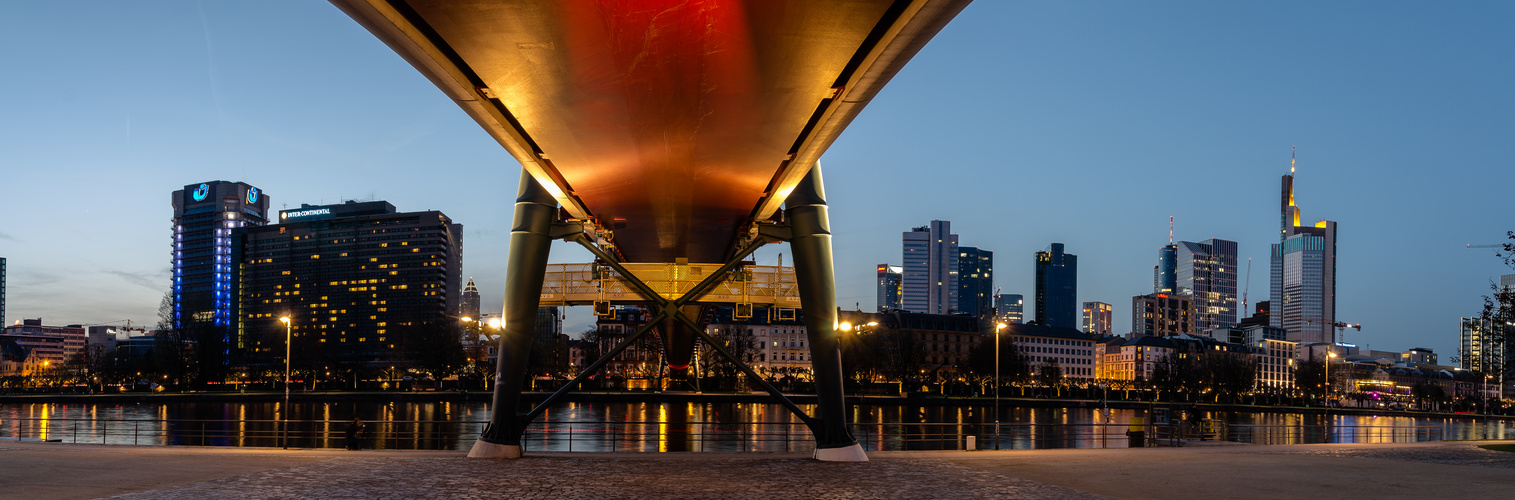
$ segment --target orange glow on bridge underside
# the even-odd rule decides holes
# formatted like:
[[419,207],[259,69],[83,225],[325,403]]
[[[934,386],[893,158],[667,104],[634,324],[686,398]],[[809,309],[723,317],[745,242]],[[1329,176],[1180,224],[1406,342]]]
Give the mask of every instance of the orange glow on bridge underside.
[[721,261],[765,195],[784,197],[799,179],[792,171],[808,169],[808,164],[782,171],[817,112],[836,92],[833,88],[895,2],[884,0],[821,2],[794,0],[653,0],[629,2],[589,2],[457,0],[409,0],[404,3],[458,55],[539,149],[543,160],[525,159],[560,176],[572,192],[546,186],[556,198],[576,197],[600,223],[615,231],[616,244],[628,261],[669,262],[681,257],[697,261]]

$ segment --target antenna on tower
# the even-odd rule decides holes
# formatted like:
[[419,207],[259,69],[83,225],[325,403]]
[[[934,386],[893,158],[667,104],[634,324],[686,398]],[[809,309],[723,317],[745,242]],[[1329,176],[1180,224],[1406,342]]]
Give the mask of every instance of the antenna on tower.
[[1298,146],[1291,146],[1291,173],[1290,171],[1291,177],[1295,173],[1296,167],[1295,152]]
[[1174,245],[1174,217],[1170,215],[1170,245]]

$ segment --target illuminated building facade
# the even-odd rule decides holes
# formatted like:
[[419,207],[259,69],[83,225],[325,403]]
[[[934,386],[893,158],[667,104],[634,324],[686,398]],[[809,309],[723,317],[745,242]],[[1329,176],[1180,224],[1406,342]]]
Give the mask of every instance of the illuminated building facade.
[[1036,296],[1035,313],[1035,320],[1043,325],[1070,328],[1078,328],[1076,295],[1077,289],[1077,255],[1064,253],[1064,244],[1052,242],[1046,250],[1036,253],[1035,292]]
[[1132,336],[1168,336],[1195,333],[1192,311],[1193,307],[1191,298],[1185,295],[1156,293],[1132,297]]
[[[761,375],[779,377],[811,371],[810,349],[806,346],[809,339],[801,311],[795,310],[793,315],[781,315],[775,310],[761,306],[755,307],[753,316],[745,319],[732,318],[732,309],[727,305],[715,309],[711,323],[707,327],[707,332],[719,341],[729,342],[726,348]],[[706,350],[703,359],[710,364],[718,354]]]
[[1272,326],[1283,328],[1288,332],[1289,340],[1302,343],[1333,343],[1333,324],[1336,320],[1336,250],[1337,222],[1322,220],[1311,226],[1301,226],[1301,212],[1295,203],[1294,188],[1295,169],[1291,158],[1291,172],[1282,177],[1281,188],[1280,243],[1271,245],[1270,260],[1270,300],[1273,310],[1271,316]]
[[13,341],[33,354],[41,357],[55,366],[82,355],[86,352],[87,337],[85,328],[81,325],[57,326],[45,326],[40,319],[24,319],[18,324],[5,327],[2,336]]
[[876,282],[877,290],[877,312],[886,312],[902,308],[903,286],[903,267],[886,264],[878,264]]
[[173,327],[180,329],[196,327],[214,327],[222,330],[222,341],[229,343],[234,319],[239,316],[237,297],[240,259],[233,241],[235,233],[246,228],[264,226],[267,222],[268,196],[255,187],[241,182],[211,181],[187,186],[172,193],[173,210],[172,277]]
[[1255,387],[1262,388],[1290,389],[1294,387],[1294,380],[1295,364],[1298,354],[1298,344],[1290,341],[1270,338],[1262,338],[1251,344],[1246,345],[1257,347],[1253,352],[1257,363]]
[[1177,243],[1176,285],[1178,293],[1191,296],[1194,304],[1195,326],[1196,332],[1208,329],[1230,327],[1237,324],[1237,280],[1238,244],[1232,240],[1210,239],[1198,243],[1183,241]]
[[918,227],[902,234],[902,255],[903,267],[902,298],[903,310],[928,314],[947,314],[956,308],[959,290],[958,275],[958,235],[951,234],[950,221],[935,220],[927,226]]
[[995,296],[995,305],[998,322],[1009,324],[1017,324],[1022,323],[1024,315],[1023,295],[1019,294],[1000,294]]
[[[590,348],[592,356],[586,356],[589,362],[593,363],[602,353],[607,353],[648,322],[650,315],[644,307],[632,305],[615,305],[610,308],[613,314],[597,317],[595,334]],[[607,377],[618,376],[630,379],[651,379],[661,373],[662,353],[659,338],[652,332],[639,338],[604,366],[603,372]]]
[[1465,317],[1460,320],[1461,335],[1459,352],[1460,368],[1468,371],[1487,374],[1497,374],[1502,373],[1510,360],[1510,351],[1505,343],[1500,341],[1500,336],[1494,330],[1496,326],[1487,318]]
[[1113,306],[1107,303],[1097,302],[1083,302],[1082,314],[1083,318],[1083,331],[1088,334],[1095,335],[1110,335],[1113,330]]
[[954,312],[982,318],[990,316],[993,306],[993,252],[975,247],[959,246],[958,253],[958,298]]
[[1071,328],[1050,327],[1038,325],[1014,325],[1003,330],[1002,334],[1010,338],[1014,346],[1022,352],[1035,370],[1042,366],[1056,366],[1060,368],[1064,377],[1075,379],[1092,379],[1097,375],[1096,358],[1100,353],[1094,339],[1088,335]]
[[438,211],[398,213],[393,205],[380,201],[319,206],[305,205],[279,213],[279,224],[247,229],[238,244],[243,251],[242,308],[234,346],[257,358],[281,357],[286,331],[279,318],[289,315],[295,343],[311,350],[307,355],[377,366],[408,362],[422,346],[419,339],[437,330],[457,327],[461,293],[460,280],[462,227]]

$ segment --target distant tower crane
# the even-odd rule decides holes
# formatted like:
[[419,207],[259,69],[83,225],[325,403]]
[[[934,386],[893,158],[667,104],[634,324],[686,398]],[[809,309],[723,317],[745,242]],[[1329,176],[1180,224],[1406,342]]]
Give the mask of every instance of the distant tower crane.
[[1252,258],[1249,256],[1242,301],[1243,305],[1243,316],[1250,316],[1251,313],[1248,307],[1248,295],[1250,287],[1250,274],[1252,263]]
[[[1286,319],[1301,321],[1316,324],[1327,324],[1335,328],[1333,331],[1332,345],[1336,344],[1340,336],[1344,334],[1344,329],[1351,328],[1361,332],[1361,323],[1356,324],[1340,322],[1326,322],[1320,318],[1306,318],[1293,316],[1282,314],[1269,314]],[[1336,335],[1339,331],[1340,335]]]

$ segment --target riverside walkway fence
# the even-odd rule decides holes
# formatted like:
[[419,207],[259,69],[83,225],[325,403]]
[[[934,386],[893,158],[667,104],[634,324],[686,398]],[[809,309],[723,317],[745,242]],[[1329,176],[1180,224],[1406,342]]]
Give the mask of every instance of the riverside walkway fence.
[[[970,436],[975,438],[977,449],[1123,448],[1133,444],[1127,431],[1143,430],[1140,446],[1179,446],[1201,440],[1261,444],[1360,443],[1398,443],[1441,440],[1454,435],[1446,422],[1438,425],[1284,425],[1218,424],[1201,429],[1175,425],[1133,427],[1123,423],[998,424],[988,423],[856,423],[851,428],[865,450],[876,451],[964,449]],[[240,420],[30,418],[0,420],[0,440],[39,441],[100,444],[320,448],[348,447],[346,420]],[[526,431],[523,445],[528,452],[785,452],[814,450],[813,434],[799,422],[741,422],[574,421],[537,423]],[[467,450],[487,422],[482,420],[384,420],[363,422],[368,432],[357,437],[365,449]],[[1488,438],[1510,438],[1502,432]]]

